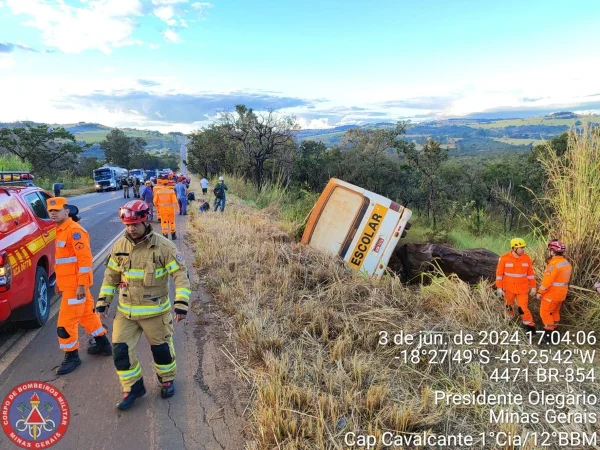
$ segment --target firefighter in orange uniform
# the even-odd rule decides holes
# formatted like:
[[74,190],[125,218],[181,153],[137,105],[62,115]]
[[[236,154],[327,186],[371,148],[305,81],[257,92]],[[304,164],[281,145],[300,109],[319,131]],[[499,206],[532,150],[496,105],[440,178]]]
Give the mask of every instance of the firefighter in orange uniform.
[[164,237],[168,238],[169,232],[171,233],[171,239],[176,240],[175,214],[179,211],[176,195],[174,191],[171,187],[164,185],[164,179],[163,181],[163,186],[156,190],[154,197],[154,202],[157,208],[158,215],[160,218],[162,233]]
[[511,240],[511,251],[501,256],[499,260],[496,272],[496,285],[498,295],[504,298],[505,304],[506,316],[511,320],[514,316],[514,303],[516,298],[517,304],[517,310],[521,318],[523,325],[528,333],[535,333],[535,323],[532,315],[528,307],[528,294],[534,296],[536,292],[536,284],[532,261],[529,255],[525,254],[526,242],[522,239],[516,238]]
[[555,239],[548,244],[548,254],[549,260],[547,264],[541,284],[538,290],[537,299],[541,301],[540,306],[540,315],[543,322],[545,331],[544,338],[546,343],[552,343],[551,335],[558,327],[560,320],[560,311],[562,304],[566,298],[572,271],[572,265],[565,259],[563,255],[566,250],[565,244],[560,241]]
[[73,372],[81,363],[78,353],[79,344],[78,339],[78,324],[82,325],[87,333],[93,336],[96,343],[88,348],[88,353],[108,356],[112,355],[112,348],[100,319],[94,310],[94,301],[89,289],[93,282],[93,273],[92,268],[93,260],[88,233],[81,226],[70,218],[66,199],[62,197],[47,198],[47,207],[51,220],[57,224],[56,241],[56,255],[55,270],[58,289],[62,292],[62,296],[57,325],[57,331],[60,348],[65,352],[64,360],[57,370],[58,376]]

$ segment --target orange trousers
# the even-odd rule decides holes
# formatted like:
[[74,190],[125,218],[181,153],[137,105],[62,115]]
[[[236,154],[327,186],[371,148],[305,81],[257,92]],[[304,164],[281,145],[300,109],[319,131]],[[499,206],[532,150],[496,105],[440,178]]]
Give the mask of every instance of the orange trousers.
[[162,235],[172,233],[176,232],[175,223],[175,213],[174,208],[160,208],[158,212],[161,222]]
[[81,324],[87,333],[95,337],[105,335],[106,331],[103,327],[99,316],[94,311],[94,300],[88,287],[85,299],[78,300],[76,294],[76,290],[63,291],[61,303],[59,311],[57,326],[58,339],[60,347],[63,351],[72,351],[79,349],[78,330],[78,325]]
[[528,307],[528,293],[521,294],[517,294],[505,291],[504,296],[506,312],[507,317],[511,319],[515,317],[514,306],[515,298],[517,302],[517,311],[521,318],[523,325],[535,325],[532,315]]
[[544,329],[550,331],[554,330],[558,327],[560,320],[560,310],[564,300],[559,301],[546,298],[542,296],[540,304],[540,315],[544,325]]

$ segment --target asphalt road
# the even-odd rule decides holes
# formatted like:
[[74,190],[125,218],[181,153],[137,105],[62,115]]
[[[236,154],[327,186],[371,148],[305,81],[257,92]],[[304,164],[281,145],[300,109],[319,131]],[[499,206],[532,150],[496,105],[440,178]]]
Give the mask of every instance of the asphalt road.
[[[197,317],[191,312],[186,321],[176,324],[174,337],[178,368],[175,397],[167,400],[161,399],[159,386],[154,373],[150,348],[143,336],[137,348],[137,354],[143,369],[147,394],[128,411],[120,412],[114,407],[121,397],[120,388],[111,357],[102,356],[94,357],[86,353],[89,338],[80,327],[80,356],[83,364],[70,374],[59,377],[54,372],[64,356],[57,343],[55,314],[41,329],[25,331],[17,329],[0,332],[0,401],[17,385],[23,382],[37,380],[49,382],[63,392],[69,405],[71,416],[69,427],[64,438],[52,449],[92,449],[96,450],[145,449],[222,449],[227,447],[218,442],[211,427],[206,424],[207,415],[203,408],[201,400],[203,393],[197,382],[201,378],[197,340],[193,332]],[[107,193],[90,194],[71,198],[70,202],[80,208],[83,226],[90,233],[94,255],[94,285],[91,293],[97,298],[102,280],[107,252],[100,253],[117,235],[123,232],[123,227],[116,215],[117,208],[124,203],[121,191]],[[0,430],[0,450],[18,448]],[[180,241],[175,241],[187,260],[192,260],[191,251],[185,249]],[[177,217],[178,234],[182,239],[185,217]],[[104,321],[110,330],[117,301],[111,307],[110,319]],[[51,315],[57,310],[59,301],[53,304]]]

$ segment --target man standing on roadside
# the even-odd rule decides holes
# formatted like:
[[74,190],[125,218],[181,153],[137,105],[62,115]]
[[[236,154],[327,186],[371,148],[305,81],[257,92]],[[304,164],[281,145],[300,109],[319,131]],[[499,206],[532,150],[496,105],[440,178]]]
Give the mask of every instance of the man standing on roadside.
[[216,198],[215,201],[214,211],[215,213],[220,205],[221,211],[223,213],[226,201],[226,196],[225,192],[228,189],[224,182],[224,177],[220,175],[218,183],[215,186],[213,192]]
[[149,210],[149,220],[152,221],[153,219],[153,207],[154,209],[153,198],[154,194],[153,192],[152,181],[148,180],[143,188],[142,187],[141,196],[142,200],[144,200],[148,206]]
[[161,397],[165,399],[175,395],[174,381],[177,371],[173,338],[174,329],[169,294],[169,275],[173,278],[175,289],[174,309],[176,323],[186,318],[191,294],[190,283],[183,256],[173,243],[154,232],[148,220],[148,205],[140,200],[132,200],[119,209],[118,216],[126,227],[126,232],[113,246],[107,263],[99,298],[95,309],[106,316],[114,296],[120,287],[118,303],[112,334],[114,364],[122,387],[123,397],[117,405],[117,409],[124,410],[131,408],[136,399],[146,394],[141,367],[134,350],[143,332],[150,344],[156,373],[161,385]]
[[180,178],[178,182],[175,187],[175,191],[177,196],[178,203],[180,207],[179,215],[187,215],[187,201],[188,203],[187,194],[187,189],[185,185],[184,180]]
[[208,191],[209,182],[208,181],[206,178],[207,177],[203,177],[200,182],[201,184],[202,192],[204,197],[205,197]]
[[79,344],[78,335],[78,324],[82,325],[87,333],[94,337],[96,343],[88,348],[88,354],[103,355],[108,356],[112,354],[111,345],[106,336],[106,331],[102,325],[99,317],[94,311],[94,300],[89,289],[93,283],[93,276],[92,267],[93,261],[88,232],[70,218],[66,200],[63,196],[46,199],[47,207],[51,220],[57,224],[56,237],[56,258],[55,269],[57,285],[62,294],[57,325],[57,330],[59,346],[65,353],[64,360],[55,373],[62,375],[69,373],[76,369],[81,363],[78,353]]

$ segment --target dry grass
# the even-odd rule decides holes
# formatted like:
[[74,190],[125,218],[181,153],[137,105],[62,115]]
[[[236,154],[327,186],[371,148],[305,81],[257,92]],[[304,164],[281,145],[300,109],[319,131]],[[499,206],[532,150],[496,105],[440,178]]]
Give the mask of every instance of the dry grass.
[[[381,331],[418,334],[424,330],[451,336],[459,332],[476,334],[481,330],[510,330],[524,336],[515,322],[507,323],[502,317],[502,306],[487,284],[472,288],[455,278],[437,278],[428,286],[415,289],[405,287],[393,276],[374,282],[362,277],[338,261],[292,241],[276,226],[269,211],[259,211],[228,195],[226,213],[200,213],[193,207],[189,239],[196,242],[198,262],[206,284],[229,323],[230,343],[227,350],[238,371],[254,388],[253,402],[249,407],[255,440],[248,448],[265,449],[345,449],[344,436],[347,432],[362,432],[380,436],[385,432],[450,434],[513,430],[516,434],[525,430],[554,431],[549,425],[490,424],[488,406],[473,407],[434,405],[432,391],[439,390],[455,393],[488,392],[496,393],[519,392],[526,396],[533,388],[551,393],[565,393],[564,384],[547,384],[521,381],[505,383],[492,382],[489,377],[494,367],[511,367],[497,360],[485,365],[450,360],[441,365],[423,362],[405,364],[394,358],[410,346],[378,345]],[[459,348],[485,348],[497,356],[504,350],[536,348],[528,345],[524,347],[490,345]],[[572,384],[575,393],[583,389],[598,392],[597,383]],[[585,430],[586,425],[553,425],[559,430]],[[543,414],[548,407],[541,405],[523,410]],[[444,344],[426,348],[447,350]]]
[[548,143],[545,152],[540,155],[540,161],[547,175],[547,183],[545,196],[541,201],[545,208],[545,216],[540,218],[540,222],[547,224],[548,232],[545,238],[558,238],[566,244],[567,248],[566,256],[573,265],[572,285],[573,301],[571,311],[588,327],[595,329],[600,328],[600,303],[595,292],[590,293],[583,290],[592,288],[594,282],[600,280],[600,138],[598,129],[594,130],[587,124],[581,131],[572,130],[569,135],[568,150],[564,156],[557,156]]

